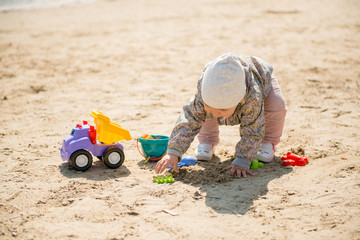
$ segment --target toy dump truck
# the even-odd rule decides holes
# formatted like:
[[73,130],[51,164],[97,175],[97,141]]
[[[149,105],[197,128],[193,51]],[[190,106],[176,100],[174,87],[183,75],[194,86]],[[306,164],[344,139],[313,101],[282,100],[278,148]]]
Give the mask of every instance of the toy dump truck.
[[72,129],[71,134],[65,137],[60,152],[63,161],[67,161],[76,171],[86,171],[91,167],[93,162],[92,155],[93,155],[102,160],[107,167],[115,169],[121,166],[125,159],[124,150],[122,145],[117,141],[126,140],[132,140],[128,130],[124,129],[119,125],[111,122],[109,118],[98,111],[93,111],[90,115],[94,117],[94,121],[96,126],[96,129],[83,120],[83,124],[78,124]]

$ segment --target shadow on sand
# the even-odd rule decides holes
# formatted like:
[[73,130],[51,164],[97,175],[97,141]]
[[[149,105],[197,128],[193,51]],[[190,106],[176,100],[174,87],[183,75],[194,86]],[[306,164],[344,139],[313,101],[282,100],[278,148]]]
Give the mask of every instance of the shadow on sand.
[[85,172],[77,171],[72,168],[69,163],[65,162],[63,162],[60,166],[59,164],[60,173],[64,176],[71,179],[80,178],[85,178],[89,180],[98,181],[104,181],[104,180],[120,178],[129,176],[131,173],[126,166],[124,166],[125,163],[117,169],[111,169],[106,167],[102,161],[94,161],[92,166],[86,171]]
[[[275,157],[274,161],[270,163],[265,163],[263,167],[251,171],[257,175],[255,176],[249,176],[246,178],[233,178],[231,181],[214,184],[208,184],[200,186],[200,189],[205,198],[206,205],[210,207],[216,212],[224,214],[244,214],[248,212],[256,199],[267,194],[269,182],[282,176],[288,174],[292,171],[292,168],[286,168],[281,165],[280,157]],[[204,172],[210,171],[206,163],[199,163],[205,168]],[[231,164],[232,158],[224,162],[225,167]]]
[[[238,178],[230,175],[228,171],[225,168],[230,165],[233,159],[228,159],[224,161],[220,161],[220,157],[214,156],[211,161],[198,161],[197,166],[186,167],[182,167],[179,174],[174,174],[175,181],[179,181],[199,188],[202,191],[192,198],[199,199],[205,198],[206,205],[218,213],[225,214],[244,214],[248,212],[256,199],[267,194],[269,182],[291,172],[292,168],[282,167],[280,157],[275,157],[272,163],[264,163],[263,167],[251,171],[257,175],[255,176],[249,176],[246,178]],[[156,163],[152,163],[144,164],[144,161],[141,161],[137,164],[142,167],[145,166],[154,170]]]

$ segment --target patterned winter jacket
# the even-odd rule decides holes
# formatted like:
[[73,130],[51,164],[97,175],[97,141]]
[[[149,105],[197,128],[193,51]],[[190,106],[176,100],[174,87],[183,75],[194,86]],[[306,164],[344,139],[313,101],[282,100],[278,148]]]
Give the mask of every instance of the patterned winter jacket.
[[[233,115],[227,118],[217,118],[219,125],[240,125],[240,139],[235,148],[235,159],[232,164],[243,167],[248,168],[255,157],[261,141],[264,137],[265,131],[264,100],[271,88],[271,77],[273,70],[272,66],[257,57],[249,57],[237,56],[244,68],[246,79],[246,93],[243,102],[238,105]],[[170,136],[168,147],[168,153],[181,157],[188,149],[190,145],[199,131],[206,118],[213,118],[212,114],[207,114],[204,109],[204,104],[201,95],[201,85],[205,69],[209,66],[207,64],[198,81],[196,94],[182,109],[176,124]]]

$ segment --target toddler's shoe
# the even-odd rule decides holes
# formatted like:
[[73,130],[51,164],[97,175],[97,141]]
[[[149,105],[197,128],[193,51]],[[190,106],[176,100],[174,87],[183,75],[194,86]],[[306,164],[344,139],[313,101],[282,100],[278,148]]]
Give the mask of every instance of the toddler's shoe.
[[269,143],[260,143],[260,146],[256,156],[256,160],[257,159],[263,162],[271,162],[274,156],[275,150],[275,146],[273,144]]
[[199,160],[204,160],[208,161],[211,160],[212,157],[214,153],[214,149],[213,145],[209,144],[203,143],[201,145],[200,143],[195,151],[195,157]]

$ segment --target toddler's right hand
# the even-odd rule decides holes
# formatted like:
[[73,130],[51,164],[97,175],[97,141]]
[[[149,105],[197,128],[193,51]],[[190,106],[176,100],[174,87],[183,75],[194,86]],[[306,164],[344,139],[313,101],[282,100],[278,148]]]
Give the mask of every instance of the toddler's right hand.
[[249,175],[254,176],[256,175],[249,169],[248,169],[235,165],[234,166],[233,164],[229,166],[225,169],[229,170],[230,174],[232,175],[236,175],[236,176],[241,178],[242,177],[246,178],[248,173]]
[[177,173],[179,173],[178,166],[177,167],[178,161],[178,157],[172,154],[166,154],[156,165],[155,169],[155,173],[158,174],[162,173],[168,166],[170,164],[173,168],[173,170]]

